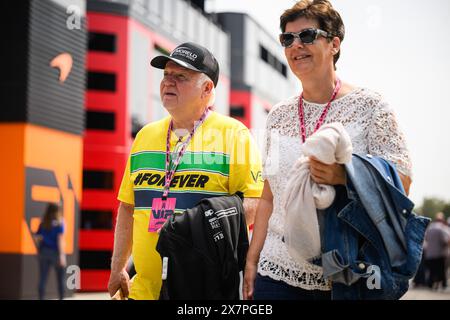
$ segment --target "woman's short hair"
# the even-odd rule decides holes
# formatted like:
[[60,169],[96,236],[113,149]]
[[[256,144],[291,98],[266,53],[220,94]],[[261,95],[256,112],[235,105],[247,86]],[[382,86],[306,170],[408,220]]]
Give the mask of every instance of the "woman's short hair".
[[[283,33],[285,30],[287,23],[292,22],[300,18],[313,19],[317,21],[319,25],[319,28],[329,33],[334,37],[338,37],[341,42],[344,40],[345,30],[344,24],[340,15],[332,6],[328,0],[300,0],[291,8],[286,10],[280,17],[280,28]],[[334,66],[340,57],[340,52],[334,55]]]

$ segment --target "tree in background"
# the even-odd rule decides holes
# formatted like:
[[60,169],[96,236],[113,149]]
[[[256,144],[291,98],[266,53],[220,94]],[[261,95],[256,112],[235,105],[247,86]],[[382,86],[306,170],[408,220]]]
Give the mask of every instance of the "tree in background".
[[446,220],[450,215],[450,202],[445,202],[447,201],[437,198],[432,197],[428,198],[424,198],[422,205],[416,209],[415,210],[416,212],[420,214],[431,218],[434,219],[435,214],[440,211],[444,213]]

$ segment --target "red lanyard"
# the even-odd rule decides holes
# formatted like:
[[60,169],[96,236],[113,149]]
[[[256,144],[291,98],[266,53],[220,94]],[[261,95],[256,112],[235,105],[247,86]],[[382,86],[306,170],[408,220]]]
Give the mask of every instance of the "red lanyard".
[[197,129],[205,120],[210,111],[210,107],[207,107],[202,115],[199,120],[195,123],[194,127],[178,153],[178,154],[173,163],[171,170],[169,170],[170,164],[170,138],[173,127],[173,120],[171,120],[168,129],[166,143],[165,171],[165,182],[164,191],[162,196],[163,200],[167,199],[167,196],[169,192],[171,182],[173,178],[180,161],[184,154],[186,150],[188,145],[195,133]]
[[[317,123],[313,132],[314,133],[320,128],[324,121],[330,107],[331,103],[336,97],[341,87],[341,82],[339,78],[337,78],[335,87],[332,95],[330,100],[325,107]],[[303,99],[303,92],[302,92],[299,98],[299,110],[300,128],[301,132],[302,142],[305,143],[306,139],[306,133],[304,116]]]

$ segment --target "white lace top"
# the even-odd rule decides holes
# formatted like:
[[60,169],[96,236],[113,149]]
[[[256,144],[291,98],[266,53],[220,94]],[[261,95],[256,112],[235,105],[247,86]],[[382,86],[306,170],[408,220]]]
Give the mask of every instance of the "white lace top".
[[[301,141],[299,130],[298,101],[299,96],[294,96],[274,106],[269,113],[266,126],[266,143],[263,155],[263,178],[268,180],[273,194],[273,210],[269,223],[267,237],[259,259],[258,271],[261,275],[270,277],[276,280],[281,280],[291,285],[309,290],[329,290],[331,285],[323,278],[321,268],[308,263],[298,264],[290,256],[282,239],[284,226],[284,211],[281,200],[284,193],[289,171],[301,153],[300,149]],[[346,95],[332,102],[324,123],[341,122],[351,137],[354,153],[378,155],[395,163],[400,172],[411,177],[411,163],[404,137],[399,128],[394,114],[392,110],[379,94],[364,88],[357,88]],[[304,101],[305,126],[307,137],[311,134],[326,104],[317,104]]]

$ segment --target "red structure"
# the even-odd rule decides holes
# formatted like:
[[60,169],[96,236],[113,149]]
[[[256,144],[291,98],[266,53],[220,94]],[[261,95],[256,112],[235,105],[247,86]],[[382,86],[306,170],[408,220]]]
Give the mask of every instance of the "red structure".
[[[112,254],[117,205],[117,194],[133,138],[132,131],[132,120],[130,100],[132,95],[130,83],[132,56],[131,34],[138,33],[153,43],[156,37],[149,30],[130,18],[103,13],[88,12],[89,47],[87,62],[88,83],[86,94],[86,113],[87,121],[84,142],[83,171],[83,199],[81,208],[82,220],[80,231],[80,266],[82,270],[81,288],[88,291],[105,290],[109,276],[110,258]],[[151,111],[150,98],[144,108]],[[163,42],[170,48],[169,42],[158,39],[158,43]],[[149,67],[147,79],[151,79]],[[143,123],[150,119],[141,119]],[[144,67],[149,62],[143,61]]]
[[86,94],[86,129],[84,139],[83,168],[83,199],[81,207],[81,223],[79,235],[80,265],[82,269],[81,280],[81,289],[86,290],[104,290],[109,276],[107,258],[111,256],[111,250],[113,246],[113,224],[116,214],[115,201],[116,191],[120,185],[122,173],[131,141],[129,115],[126,107],[127,51],[127,36],[128,22],[126,18],[110,16],[104,14],[88,13],[90,40],[87,61],[88,84]]
[[[134,136],[142,126],[165,116],[165,110],[160,106],[159,85],[162,74],[161,70],[150,68],[150,59],[157,54],[170,52],[178,43],[185,41],[195,41],[192,37],[197,30],[194,24],[200,23],[204,26],[204,39],[208,41],[215,40],[209,47],[215,44],[226,54],[229,43],[227,35],[198,11],[185,1],[167,2],[158,2],[163,7],[150,7],[156,3],[151,1],[143,2],[143,6],[92,0],[87,2],[87,14],[89,41],[87,57],[86,113],[86,125],[84,139],[83,164],[83,188],[81,208],[81,220],[79,232],[79,263],[81,270],[81,291],[103,291],[107,288],[114,238],[114,232],[118,202],[116,198],[120,186],[123,173]],[[228,98],[230,83],[226,64],[224,62],[217,94],[221,102],[218,110],[228,109]],[[173,15],[183,12],[183,19],[178,19]],[[188,29],[193,35],[182,34]],[[171,34],[178,30],[178,35]]]

